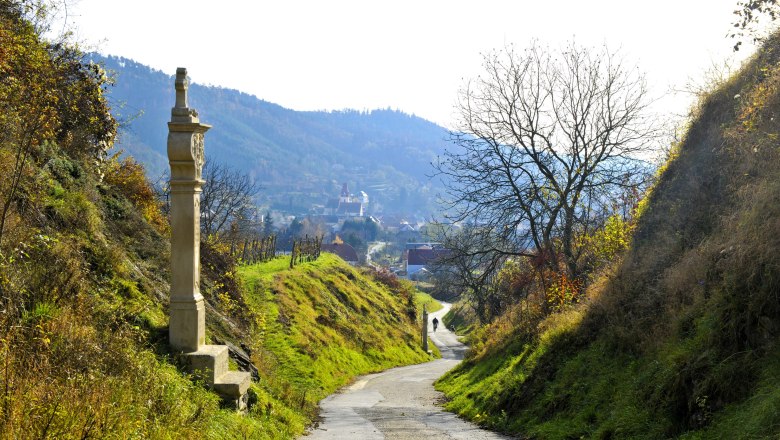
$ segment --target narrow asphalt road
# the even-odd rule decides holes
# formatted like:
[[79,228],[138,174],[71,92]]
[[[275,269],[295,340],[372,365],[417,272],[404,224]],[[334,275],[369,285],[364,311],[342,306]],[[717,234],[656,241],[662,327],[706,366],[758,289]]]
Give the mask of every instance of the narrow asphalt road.
[[376,242],[369,244],[367,249],[366,260],[367,264],[374,267],[378,267],[377,265],[373,264],[372,259],[372,254],[377,252],[386,246],[386,242]]
[[322,422],[305,436],[305,440],[342,440],[349,439],[370,440],[393,439],[453,439],[472,440],[505,439],[509,438],[480,428],[442,409],[438,404],[445,396],[433,388],[433,382],[460,362],[467,347],[460,342],[455,335],[441,325],[434,334],[430,321],[436,316],[440,321],[451,305],[443,303],[444,309],[430,314],[428,331],[431,339],[440,349],[442,358],[427,363],[391,369],[380,373],[359,377],[355,383],[324,399],[320,403]]

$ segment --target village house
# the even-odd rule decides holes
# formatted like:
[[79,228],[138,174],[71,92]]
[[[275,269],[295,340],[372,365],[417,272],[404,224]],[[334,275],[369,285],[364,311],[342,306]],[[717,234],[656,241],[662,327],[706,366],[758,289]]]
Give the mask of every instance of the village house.
[[431,267],[437,260],[446,255],[448,251],[442,247],[441,243],[408,243],[405,245],[404,256],[405,266],[406,272],[406,276],[411,279],[417,276],[421,271],[430,272]]
[[321,248],[323,252],[329,252],[337,255],[345,261],[351,265],[355,266],[359,262],[357,253],[354,248],[350,245],[346,243],[340,242],[335,242],[330,244],[323,244]]

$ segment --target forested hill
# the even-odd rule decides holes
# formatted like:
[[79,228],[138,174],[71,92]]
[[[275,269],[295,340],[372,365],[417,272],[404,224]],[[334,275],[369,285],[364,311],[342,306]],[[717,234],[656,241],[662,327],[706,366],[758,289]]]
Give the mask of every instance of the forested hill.
[[[418,117],[392,110],[317,112],[294,111],[235,90],[197,84],[197,72],[190,72],[194,82],[190,90],[190,105],[199,112],[202,121],[215,127],[207,134],[206,146],[209,159],[246,171],[264,187],[261,203],[268,203],[277,208],[294,212],[308,209],[312,203],[324,203],[326,197],[337,195],[343,181],[349,183],[352,191],[364,190],[387,210],[412,212],[430,209],[435,191],[431,189],[431,162],[445,148],[447,132],[444,128]],[[125,58],[92,54],[91,58],[115,73],[115,85],[109,89],[109,99],[124,128],[120,135],[119,147],[145,164],[151,177],[158,176],[167,169],[166,149],[167,123],[174,100],[172,76]]]

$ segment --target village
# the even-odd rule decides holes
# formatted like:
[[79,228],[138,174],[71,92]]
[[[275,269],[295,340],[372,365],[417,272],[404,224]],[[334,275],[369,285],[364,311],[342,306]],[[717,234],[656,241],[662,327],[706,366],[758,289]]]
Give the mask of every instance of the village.
[[318,204],[312,204],[308,213],[296,215],[277,211],[267,211],[263,214],[257,213],[257,220],[251,227],[259,231],[275,232],[279,238],[277,251],[284,253],[290,251],[293,239],[303,237],[322,237],[322,250],[336,254],[351,265],[368,265],[386,268],[400,277],[416,281],[430,281],[435,263],[445,252],[442,245],[442,231],[447,230],[457,230],[460,226],[433,221],[421,213],[391,213],[384,210],[377,212],[368,193],[362,190],[353,193],[347,183],[342,183],[340,191],[331,195]]

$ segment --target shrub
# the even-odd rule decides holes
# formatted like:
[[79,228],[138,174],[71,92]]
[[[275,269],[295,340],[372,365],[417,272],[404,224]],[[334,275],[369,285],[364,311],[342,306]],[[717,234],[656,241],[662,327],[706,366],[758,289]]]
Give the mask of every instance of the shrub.
[[117,188],[121,194],[131,200],[146,221],[155,227],[159,233],[165,234],[169,233],[170,227],[167,218],[162,212],[162,204],[158,199],[156,193],[147,179],[143,165],[137,162],[131,157],[127,157],[121,160],[119,158],[120,152],[110,158],[105,167],[104,182]]

